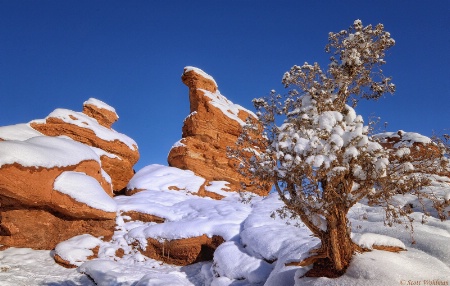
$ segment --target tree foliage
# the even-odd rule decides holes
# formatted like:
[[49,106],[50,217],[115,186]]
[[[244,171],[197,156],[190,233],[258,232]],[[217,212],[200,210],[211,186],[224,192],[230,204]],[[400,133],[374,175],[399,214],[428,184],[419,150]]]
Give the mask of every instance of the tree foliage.
[[[327,276],[338,276],[345,270],[358,247],[351,241],[347,213],[354,204],[366,197],[371,203],[386,207],[386,224],[398,223],[408,216],[408,211],[392,202],[394,195],[414,192],[419,196],[432,200],[440,216],[444,218],[444,202],[433,194],[420,192],[425,186],[430,184],[430,176],[438,168],[447,168],[448,164],[439,146],[430,142],[423,148],[430,148],[413,156],[404,149],[403,153],[387,147],[379,138],[369,136],[369,126],[364,124],[362,116],[356,114],[354,108],[360,99],[378,99],[387,93],[393,93],[396,89],[390,77],[386,77],[381,70],[387,50],[396,44],[382,24],[365,26],[357,19],[349,29],[329,34],[329,42],[325,49],[331,56],[326,72],[316,63],[293,67],[283,75],[282,83],[290,90],[283,97],[272,90],[270,96],[253,100],[261,126],[249,121],[231,155],[240,159],[242,172],[263,182],[271,181],[286,207],[278,212],[282,215],[298,216],[302,221],[322,242],[322,247],[317,252],[316,265],[325,265],[331,269]],[[256,139],[260,133],[264,133],[264,140]]]

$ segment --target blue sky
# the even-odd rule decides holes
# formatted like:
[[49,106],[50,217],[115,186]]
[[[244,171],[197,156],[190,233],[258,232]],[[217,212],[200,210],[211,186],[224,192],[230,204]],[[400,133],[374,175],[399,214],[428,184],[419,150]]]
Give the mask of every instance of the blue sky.
[[292,65],[318,61],[324,68],[328,63],[328,55],[324,53],[328,32],[346,29],[357,19],[361,19],[364,25],[382,23],[396,41],[396,46],[389,51],[384,69],[386,75],[391,75],[397,87],[397,94],[372,102],[362,102],[356,110],[366,118],[373,114],[388,122],[388,131],[401,129],[429,135],[450,128],[450,55],[450,1],[252,1],[248,0],[214,1],[42,1],[0,0],[0,126],[11,125],[45,117],[57,107],[81,111],[83,102],[92,96],[114,106],[121,119],[113,125],[114,129],[131,137],[139,144],[141,158],[135,169],[154,163],[166,164],[167,155],[173,143],[180,139],[183,120],[189,113],[188,88],[182,84],[180,77],[184,67],[189,65],[199,67],[214,77],[222,94],[234,102],[252,110],[251,99],[267,95],[272,88],[283,94],[282,76]]

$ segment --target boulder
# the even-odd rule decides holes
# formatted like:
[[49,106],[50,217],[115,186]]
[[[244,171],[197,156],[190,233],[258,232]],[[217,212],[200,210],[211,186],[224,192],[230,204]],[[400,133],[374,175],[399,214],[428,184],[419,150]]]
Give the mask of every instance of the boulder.
[[[230,101],[219,92],[217,85],[213,78],[201,70],[193,67],[186,67],[182,76],[182,81],[189,87],[190,113],[185,120],[182,129],[182,139],[173,146],[168,155],[168,162],[170,166],[192,171],[197,175],[206,179],[207,183],[214,181],[225,181],[229,183],[223,191],[237,191],[242,189],[242,182],[245,186],[245,190],[261,195],[267,195],[270,190],[270,185],[261,189],[258,182],[253,183],[237,171],[237,161],[227,157],[227,147],[234,147],[247,119],[257,120],[257,116],[250,111]],[[209,196],[209,192],[203,190],[202,194]],[[215,199],[222,196],[214,196]]]
[[0,142],[0,244],[17,247],[28,247],[36,249],[53,249],[58,242],[79,234],[88,233],[98,236],[111,236],[114,230],[117,205],[112,198],[112,190],[109,176],[101,168],[101,164],[98,156],[89,146],[67,139],[42,136],[37,136],[24,141],[10,140]]
[[30,122],[30,126],[41,133],[48,136],[67,136],[74,140],[95,148],[102,161],[102,167],[111,177],[114,191],[119,191],[126,187],[128,182],[134,174],[133,167],[139,158],[139,154],[136,142],[127,136],[116,131],[111,128],[112,123],[116,121],[118,117],[114,109],[105,103],[92,98],[84,103],[83,112],[77,112],[65,109],[57,109],[51,113],[43,120],[37,120]]
[[207,235],[202,235],[202,236],[178,239],[170,240],[159,240],[152,238],[147,238],[147,245],[145,249],[139,248],[139,251],[146,256],[167,263],[182,266],[184,266],[203,261],[209,261],[213,259],[214,252],[217,247],[224,242],[223,238],[219,236],[208,237]]

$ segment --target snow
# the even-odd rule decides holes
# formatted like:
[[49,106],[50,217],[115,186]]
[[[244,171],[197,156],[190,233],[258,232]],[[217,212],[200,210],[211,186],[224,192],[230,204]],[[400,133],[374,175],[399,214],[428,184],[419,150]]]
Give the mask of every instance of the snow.
[[184,138],[181,139],[173,144],[172,148],[170,149],[180,147],[185,147],[186,145],[182,142]]
[[155,164],[147,166],[138,171],[130,181],[126,188],[144,190],[131,196],[120,196],[114,198],[118,205],[119,211],[126,212],[132,210],[161,217],[167,221],[163,224],[145,223],[130,230],[127,235],[128,241],[138,241],[145,245],[145,238],[170,239],[175,239],[200,236],[204,234],[210,236],[219,235],[226,239],[230,239],[239,233],[240,225],[250,212],[250,207],[239,202],[239,196],[235,192],[233,197],[229,192],[221,190],[227,182],[223,181],[214,181],[205,189],[220,194],[228,195],[228,199],[216,200],[191,195],[198,192],[199,188],[204,184],[205,179],[197,176],[192,172]]
[[229,241],[222,244],[216,249],[214,257],[214,272],[221,276],[231,279],[236,279],[241,280],[245,279],[250,283],[262,283],[267,279],[272,269],[271,265],[263,260],[253,257],[245,252],[244,248],[236,242]]
[[116,202],[110,197],[106,193],[97,180],[81,172],[65,171],[56,178],[54,184],[54,189],[60,192],[68,195],[77,201],[86,204],[91,207],[109,212],[116,212],[117,208]]
[[200,272],[204,263],[199,263],[194,265],[182,267],[164,264],[151,259],[138,263],[134,263],[119,261],[115,261],[104,259],[99,259],[91,261],[87,261],[77,269],[80,273],[84,273],[93,279],[98,286],[109,286],[113,285],[128,286],[183,286],[202,285],[202,280]]
[[83,105],[93,105],[101,109],[105,109],[111,111],[115,113],[117,117],[118,117],[116,112],[114,108],[111,106],[100,100],[93,98],[89,98],[88,100],[83,103]]
[[[207,198],[201,198],[184,194],[184,200],[181,200],[182,192],[179,197],[174,196],[173,192],[162,192],[155,197],[153,191],[143,191],[132,196],[124,202],[120,199],[117,200],[120,210],[145,209],[145,212],[154,215],[167,219],[164,224],[144,223],[139,227],[131,229],[126,236],[129,241],[137,241],[145,245],[145,238],[153,238],[163,240],[168,240],[200,236],[204,234],[210,237],[218,235],[227,240],[239,234],[240,229],[240,225],[247,216],[251,208],[244,204],[230,200],[214,200]],[[133,196],[136,196],[137,207],[133,207]],[[126,204],[124,208],[122,202]],[[175,197],[175,200],[170,200]]]
[[33,137],[40,136],[44,136],[44,135],[34,129],[27,123],[23,124],[15,124],[17,125],[4,126],[0,127],[0,139],[7,140],[16,140],[23,141]]
[[[102,149],[96,147],[90,146],[89,146],[99,157],[104,156],[114,159],[122,160],[121,158],[114,154],[108,152]],[[72,140],[70,137],[67,137],[67,139],[71,139]],[[62,137],[61,135],[60,137]]]
[[85,275],[79,273],[74,269],[67,269],[55,263],[50,251],[46,250],[35,250],[27,248],[9,248],[0,252],[0,284],[3,286],[36,285],[50,285],[73,286],[77,285],[82,286],[94,286],[95,284]]
[[94,255],[92,249],[100,245],[102,242],[101,240],[89,234],[83,234],[71,238],[58,244],[55,249],[55,253],[59,255],[63,259],[69,262],[73,265],[80,266],[90,256]]
[[[125,144],[132,150],[136,150],[137,144],[134,140],[124,134],[118,132],[112,129],[105,127],[101,125],[94,119],[81,112],[76,112],[71,110],[65,109],[56,109],[47,116],[46,119],[51,118],[57,118],[69,124],[72,124],[82,128],[88,129],[94,132],[96,136],[104,140],[108,141],[112,141],[117,140]],[[43,124],[42,120],[35,120],[31,122]]]
[[0,166],[17,163],[25,167],[43,167],[48,168],[69,166],[78,164],[82,161],[89,160],[93,160],[100,163],[100,160],[96,153],[89,147],[81,143],[62,138],[54,137],[38,136],[22,141],[13,140],[5,141],[0,141]]
[[174,188],[185,190],[191,193],[197,193],[199,189],[204,183],[205,179],[195,175],[192,171],[186,170],[182,170],[177,168],[164,166],[163,165],[153,164],[145,167],[138,171],[129,182],[126,188],[130,190],[136,189],[159,190],[169,190]]
[[225,190],[230,190],[229,183],[230,182],[224,181],[211,181],[205,186],[205,190],[211,192],[218,194],[222,196],[227,197],[237,195],[235,192],[230,192]]
[[217,87],[217,84],[212,76],[211,76],[202,70],[198,68],[191,66],[186,66],[184,69],[184,73],[186,73],[190,71],[193,71],[198,74],[207,79],[211,80]]
[[388,142],[388,138],[400,138],[399,142],[395,143],[393,147],[396,149],[403,150],[403,148],[408,148],[412,147],[414,143],[428,144],[432,143],[432,141],[429,137],[413,132],[406,132],[402,130],[400,130],[396,132],[386,132],[377,134],[373,136],[375,138],[379,140],[384,143]]
[[202,89],[200,89],[204,94],[207,97],[211,99],[210,103],[214,106],[220,109],[222,113],[231,119],[238,122],[242,126],[246,125],[245,121],[239,118],[239,113],[243,111],[249,114],[255,118],[258,118],[252,111],[248,110],[241,106],[230,101],[217,90],[215,93]]
[[196,111],[191,112],[184,120],[183,123],[187,120],[199,112]]
[[[442,281],[447,286],[450,282],[450,269],[436,258],[432,257],[417,249],[410,249],[400,254],[374,250],[375,251],[355,255],[352,262],[347,270],[345,275],[335,279],[323,278],[299,278],[299,273],[294,274],[296,281],[295,286],[301,286],[305,285],[312,286],[333,286],[337,285],[356,286],[365,286],[380,285],[384,286],[397,285],[432,285],[434,284],[426,284],[425,281],[436,280]],[[417,284],[411,282],[415,280]]]
[[396,247],[404,249],[406,248],[403,242],[402,242],[398,239],[383,235],[371,233],[364,233],[362,234],[355,234],[352,236],[352,240],[358,245],[363,248],[369,249],[373,249],[373,245]]

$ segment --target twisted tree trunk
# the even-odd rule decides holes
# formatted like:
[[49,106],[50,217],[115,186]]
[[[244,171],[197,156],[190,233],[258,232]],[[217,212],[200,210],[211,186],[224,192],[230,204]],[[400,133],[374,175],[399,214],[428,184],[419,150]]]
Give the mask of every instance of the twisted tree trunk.
[[344,179],[336,185],[323,182],[324,190],[324,200],[328,202],[325,219],[327,223],[327,230],[316,234],[321,240],[322,245],[319,251],[323,258],[319,258],[314,264],[313,269],[308,272],[305,276],[314,277],[338,277],[345,273],[345,271],[349,265],[355,251],[360,249],[351,239],[351,231],[348,224],[347,214],[349,209],[344,203],[342,198],[352,190],[353,181]]

